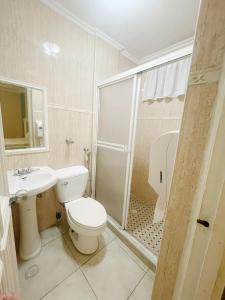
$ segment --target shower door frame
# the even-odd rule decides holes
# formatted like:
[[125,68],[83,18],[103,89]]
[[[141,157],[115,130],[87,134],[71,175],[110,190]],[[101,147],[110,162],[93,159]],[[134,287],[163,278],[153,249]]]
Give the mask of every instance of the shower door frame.
[[[137,121],[138,105],[140,94],[141,75],[143,72],[167,63],[192,55],[193,49],[193,41],[187,45],[179,49],[177,49],[159,57],[152,60],[144,64],[128,70],[113,76],[105,80],[97,82],[94,88],[93,120],[92,129],[92,196],[95,197],[96,171],[97,142],[98,125],[99,99],[99,92],[100,88],[131,78],[136,76],[135,99],[136,106],[135,109],[135,113],[131,114],[132,119],[130,120],[133,124],[131,136],[131,144],[129,158],[129,166],[127,165],[129,169],[127,176],[126,196],[126,200],[124,203],[122,229],[127,230],[128,213],[130,200],[128,195],[130,195],[131,183],[133,168],[134,147],[136,131]],[[116,220],[114,223],[117,224]],[[157,259],[155,257],[155,262]]]
[[[130,200],[130,196],[131,184],[133,165],[134,145],[135,141],[136,125],[138,108],[138,104],[140,89],[141,76],[138,74],[132,74],[116,79],[108,81],[110,82],[97,83],[96,99],[95,120],[95,129],[93,150],[94,156],[92,163],[93,170],[94,170],[92,178],[93,179],[92,190],[92,195],[95,196],[96,190],[95,191],[96,181],[96,161],[97,151],[98,147],[102,147],[127,153],[126,172],[126,176],[125,180],[123,208],[122,217],[122,223],[123,224],[119,225],[122,229],[126,229],[127,225],[129,204]],[[108,86],[116,84],[130,79],[133,79],[131,106],[130,122],[129,129],[129,139],[128,146],[123,148],[116,144],[98,141],[98,129],[100,106],[100,89]]]

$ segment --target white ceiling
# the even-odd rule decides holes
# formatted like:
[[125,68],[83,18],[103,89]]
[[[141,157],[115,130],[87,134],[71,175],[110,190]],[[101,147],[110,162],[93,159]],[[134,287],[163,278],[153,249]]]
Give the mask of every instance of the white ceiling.
[[54,0],[71,13],[89,25],[98,29],[123,46],[127,52],[128,52],[138,60],[142,59],[147,56],[153,53],[189,38],[193,36],[195,28],[200,0]]

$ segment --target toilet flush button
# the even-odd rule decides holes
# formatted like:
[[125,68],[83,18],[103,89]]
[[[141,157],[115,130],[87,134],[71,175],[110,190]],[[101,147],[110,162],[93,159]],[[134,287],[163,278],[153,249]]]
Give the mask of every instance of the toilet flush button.
[[65,186],[69,185],[68,184],[68,182],[66,181],[62,184]]

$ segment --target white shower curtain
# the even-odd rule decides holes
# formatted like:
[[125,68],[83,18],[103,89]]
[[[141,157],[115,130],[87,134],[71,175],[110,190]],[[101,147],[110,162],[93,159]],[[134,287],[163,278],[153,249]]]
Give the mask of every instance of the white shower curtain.
[[173,98],[178,97],[185,94],[187,86],[191,58],[190,56],[161,66],[150,70],[147,72],[142,93],[142,101],[150,100],[154,100],[166,98]]

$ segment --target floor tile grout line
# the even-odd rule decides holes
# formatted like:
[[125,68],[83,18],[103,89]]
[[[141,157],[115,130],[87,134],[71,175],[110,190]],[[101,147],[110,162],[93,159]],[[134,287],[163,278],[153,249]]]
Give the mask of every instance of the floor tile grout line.
[[143,274],[143,275],[135,286],[134,288],[131,292],[126,299],[126,300],[130,299],[130,298],[134,292],[140,284],[142,280],[143,280],[147,273],[147,272]]
[[[65,243],[66,248],[68,249],[73,259],[76,261],[76,260],[72,251],[68,245],[68,244],[65,238],[63,236],[63,239]],[[95,255],[94,253],[92,257],[92,254],[87,260],[87,261],[84,262],[90,261],[88,260],[95,256]],[[75,262],[77,263],[79,268],[80,268],[81,264],[82,265],[84,264],[82,263]],[[74,244],[73,247],[75,247]],[[76,251],[76,248],[75,249]]]
[[[57,226],[57,225],[53,226],[52,226],[46,229],[50,229],[51,227],[55,227],[59,229],[59,236],[54,238],[50,240],[44,244],[41,244],[41,248],[43,248],[50,243],[60,238],[60,237],[64,237],[62,236],[67,232],[61,232],[61,231]],[[43,229],[40,233],[40,235],[42,231],[46,231],[44,230]]]
[[[41,243],[41,249],[39,253],[34,257],[31,259],[37,258],[35,257],[39,257],[38,256],[42,250],[42,248],[46,248],[44,247],[55,241],[61,238],[61,235],[58,235],[60,236],[49,241],[45,244],[43,246]],[[21,258],[19,257],[19,253],[16,253],[17,257],[17,264],[19,268],[19,264],[21,260]]]
[[[108,247],[111,243],[117,239],[117,237],[116,237],[113,239],[102,248],[93,256],[80,266],[79,268],[87,281],[96,297],[97,300],[98,300],[98,298],[94,290],[94,289],[86,276],[82,269],[83,266],[91,259],[96,255],[102,251],[103,249]],[[134,263],[143,271],[143,274],[138,282],[132,290],[127,299],[126,297],[126,300],[128,300],[130,296],[135,290],[138,286],[144,277],[148,272],[148,268],[147,270],[145,270],[139,266],[135,260],[129,255],[127,251],[120,246],[119,243],[117,243],[120,248],[126,253],[129,258],[131,258]]]
[[43,248],[50,243],[60,238],[61,237],[59,234],[59,236],[50,240],[44,244],[41,244],[41,248]]
[[[98,298],[96,294],[94,289],[86,276],[82,268],[86,264],[93,258],[107,247],[114,242],[118,245],[121,249],[144,273],[143,275],[129,295],[127,299],[129,299],[130,296],[134,291],[140,283],[141,281],[148,272],[148,269],[146,270],[138,264],[130,252],[125,250],[120,243],[115,242],[117,241],[115,240],[120,240],[122,244],[123,243],[117,236],[113,235],[109,242],[105,243],[103,247],[102,248],[98,250],[83,263],[78,263],[76,260],[72,251],[68,245],[65,238],[66,234],[66,232],[60,232],[58,237],[54,238],[53,239],[48,241],[46,244],[42,245],[42,248],[59,239],[63,239],[62,240],[66,249],[71,256],[74,260],[75,265],[75,269],[71,273],[50,289],[42,296],[41,296],[40,300],[43,299],[60,285],[71,276],[77,272],[79,270],[80,270],[95,296],[97,300],[98,300]],[[133,254],[135,256],[136,256],[134,252]],[[144,262],[143,265],[145,265]]]
[[86,264],[93,258],[98,254],[104,249],[108,247],[116,238],[116,236],[114,237],[103,247],[97,251],[96,252],[93,256],[89,257],[88,260],[83,263],[79,266],[79,268],[81,271],[83,275],[88,283],[96,298],[98,300],[98,298],[95,291],[94,290],[94,289],[86,276],[82,268]]
[[[82,270],[81,267],[82,266],[92,258],[103,249],[109,245],[112,241],[112,240],[108,243],[102,248],[92,256],[83,264],[81,264],[81,266],[75,261],[77,265],[77,269],[76,269],[67,276],[52,288],[45,294],[40,298],[40,300],[47,296],[50,293],[61,284],[71,276],[74,274],[79,270],[81,271],[85,278],[88,283],[88,284],[93,292],[97,300],[99,300],[98,299],[93,289]],[[67,245],[67,243],[65,243],[65,245],[67,249],[73,257],[72,251],[71,251]],[[64,242],[66,240],[63,237],[64,234],[63,233],[61,237],[63,238]],[[54,239],[55,240],[59,238]],[[60,239],[60,236],[59,237]]]
[[[127,252],[120,244],[121,243],[117,243],[120,248],[126,253],[139,268],[145,272],[147,271],[137,263],[133,256],[132,256],[133,255],[137,257],[146,268],[150,268],[149,267],[133,252],[132,251],[128,246],[128,249],[132,252],[132,255],[131,255],[128,250]],[[125,243],[124,245],[127,247]],[[120,239],[119,240],[122,242]]]
[[83,266],[93,258],[104,249],[107,248],[108,245],[112,243],[115,239],[114,237],[114,239],[108,242],[105,246],[98,250],[91,256],[83,263],[80,264],[80,268],[81,267]]
[[79,268],[83,275],[89,286],[94,294],[96,298],[96,300],[99,300],[99,298],[98,298],[96,293],[94,289],[89,281],[86,276],[81,267]]
[[93,258],[103,250],[109,246],[112,242],[116,240],[116,236],[111,240],[103,247],[92,256],[86,261],[79,266],[79,268],[81,271],[83,275],[88,283],[96,298],[98,300],[98,298],[95,291],[94,290],[94,289],[86,276],[82,268],[86,264]]
[[[71,276],[79,270],[79,266],[77,262],[75,262],[77,266],[76,266],[77,268],[62,280],[52,288],[44,295],[40,298],[40,300],[47,296],[50,293],[61,284]],[[65,242],[65,239],[63,237],[64,234],[62,233],[60,233],[60,236],[58,238],[51,240],[54,241],[58,239],[62,238],[63,242]],[[72,255],[72,254],[69,248],[66,243],[64,244],[66,245],[64,245],[71,255]],[[50,242],[46,244],[46,245],[50,243],[52,241],[48,241]]]
[[[67,276],[58,283],[53,287],[46,293],[42,296],[41,296],[40,300],[47,296],[50,293],[61,284],[66,280],[80,269],[79,266],[79,265],[75,260],[75,262],[77,266],[76,266],[77,268]],[[64,236],[63,238],[64,233],[60,232],[60,233],[59,237],[51,240],[43,246],[42,247],[42,248],[54,241],[56,241],[58,239],[62,238],[64,243],[65,241]],[[65,242],[65,245],[64,245],[71,255],[72,255],[72,254],[69,248]]]
[[79,269],[79,265],[78,268],[72,272],[62,280],[58,283],[46,293],[40,298],[40,300],[43,299],[60,285],[71,276],[76,273]]
[[[65,238],[63,237],[65,236],[67,232],[66,231],[64,232],[60,232],[59,236],[48,241],[48,242],[43,245],[41,245],[41,248],[43,248],[52,242],[57,240],[61,238],[62,238],[65,243],[66,246],[73,258],[73,254],[72,252],[68,246]],[[90,256],[87,261],[84,262],[86,263],[88,261],[108,245],[114,240],[117,238],[116,236],[112,238],[109,242],[105,244],[105,246],[98,250],[92,255],[94,256]],[[83,262],[82,265],[84,264]]]

